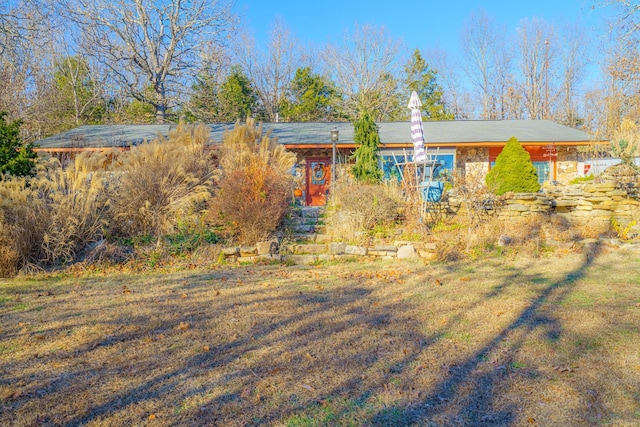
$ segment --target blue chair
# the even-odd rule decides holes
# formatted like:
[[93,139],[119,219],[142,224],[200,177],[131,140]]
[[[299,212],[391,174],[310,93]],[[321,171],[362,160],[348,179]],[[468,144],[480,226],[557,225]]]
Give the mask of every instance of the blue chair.
[[421,184],[422,192],[422,196],[424,201],[433,202],[439,202],[442,197],[444,189],[444,182],[440,181],[423,181]]

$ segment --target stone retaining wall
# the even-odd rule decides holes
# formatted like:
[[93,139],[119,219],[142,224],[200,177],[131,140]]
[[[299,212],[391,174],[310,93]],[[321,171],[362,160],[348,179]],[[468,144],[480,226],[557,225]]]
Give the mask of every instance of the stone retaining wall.
[[572,222],[581,223],[589,221],[610,222],[612,218],[621,223],[628,223],[634,220],[640,220],[640,201],[631,197],[627,190],[613,183],[601,183],[599,184],[586,184],[555,188],[551,187],[540,193],[516,193],[505,196],[502,200],[503,205],[497,209],[498,216],[505,219],[543,213],[563,217]]
[[[501,219],[508,220],[539,214],[566,218],[569,222],[578,224],[593,221],[601,223],[610,223],[612,218],[625,227],[633,221],[640,223],[640,198],[631,196],[637,194],[637,188],[618,185],[614,183],[589,183],[562,187],[550,187],[539,193],[514,193],[503,196],[494,204],[485,206]],[[437,259],[437,245],[432,242],[398,241],[392,243],[374,242],[370,247],[330,241],[326,235],[317,235],[313,243],[291,243],[279,245],[276,241],[262,242],[250,247],[233,247],[223,249],[222,254],[227,261],[238,262],[274,261],[305,265],[326,261],[338,260],[356,257],[364,257],[382,259],[421,259],[428,261]],[[640,251],[640,244],[623,243],[615,239],[608,239],[607,244],[613,247],[625,247],[635,251]],[[452,199],[449,203],[442,203],[441,209],[449,208],[449,214],[461,214],[461,210],[454,208],[461,203]],[[634,235],[640,236],[640,225],[635,225],[632,230]]]

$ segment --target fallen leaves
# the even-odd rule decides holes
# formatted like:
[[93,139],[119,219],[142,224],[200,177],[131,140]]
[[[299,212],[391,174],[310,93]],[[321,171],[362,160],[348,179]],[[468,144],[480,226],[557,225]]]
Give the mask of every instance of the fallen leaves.
[[184,331],[189,329],[190,328],[190,324],[186,322],[180,322],[178,329],[179,329]]
[[247,387],[245,387],[242,392],[240,397],[242,398],[240,399],[246,400],[250,395],[250,389]]

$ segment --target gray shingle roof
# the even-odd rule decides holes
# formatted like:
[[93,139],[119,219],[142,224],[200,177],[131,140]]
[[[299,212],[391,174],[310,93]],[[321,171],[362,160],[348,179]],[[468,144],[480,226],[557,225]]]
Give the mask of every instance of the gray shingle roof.
[[[444,145],[486,143],[503,143],[513,136],[517,137],[521,142],[564,142],[587,143],[595,140],[592,136],[584,132],[546,120],[533,121],[527,120],[506,120],[504,121],[439,121],[423,123],[425,142],[432,145]],[[86,125],[36,142],[42,149],[118,147],[134,145],[162,134],[166,136],[170,129],[171,125]],[[319,145],[330,144],[330,132],[335,126],[339,131],[340,144],[353,144],[353,127],[351,123],[315,123],[264,123],[263,128],[272,130],[272,135],[277,137],[280,143],[288,145]],[[411,144],[410,122],[383,122],[378,124],[382,144]],[[210,124],[212,142],[221,142],[224,130],[233,128],[233,124]]]
[[35,142],[41,148],[49,149],[52,148],[90,148],[121,147],[135,145],[155,138],[159,135],[167,135],[170,129],[170,125],[85,125]]

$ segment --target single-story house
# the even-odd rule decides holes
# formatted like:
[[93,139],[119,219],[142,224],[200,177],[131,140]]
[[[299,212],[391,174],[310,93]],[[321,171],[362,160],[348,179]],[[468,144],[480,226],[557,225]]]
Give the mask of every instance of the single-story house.
[[[439,161],[441,166],[437,172],[442,176],[455,171],[472,179],[482,179],[489,170],[509,138],[515,136],[529,153],[538,173],[540,181],[556,181],[565,183],[578,176],[578,163],[581,159],[579,147],[607,143],[607,141],[597,141],[590,134],[547,120],[502,120],[496,121],[426,121],[422,124],[428,158]],[[351,123],[263,123],[264,130],[270,129],[273,136],[278,138],[279,143],[296,153],[305,166],[305,202],[312,205],[323,204],[331,177],[334,143],[331,135],[337,136],[335,143],[337,163],[345,163],[355,148],[353,127]],[[126,150],[133,146],[161,135],[167,135],[173,125],[87,125],[38,141],[36,151],[47,152],[60,157],[71,155],[75,152],[116,148]],[[378,122],[381,143],[380,164],[387,177],[395,172],[395,164],[412,159],[413,148],[410,122]],[[223,132],[234,125],[228,124],[210,124],[213,150],[222,140]]]

